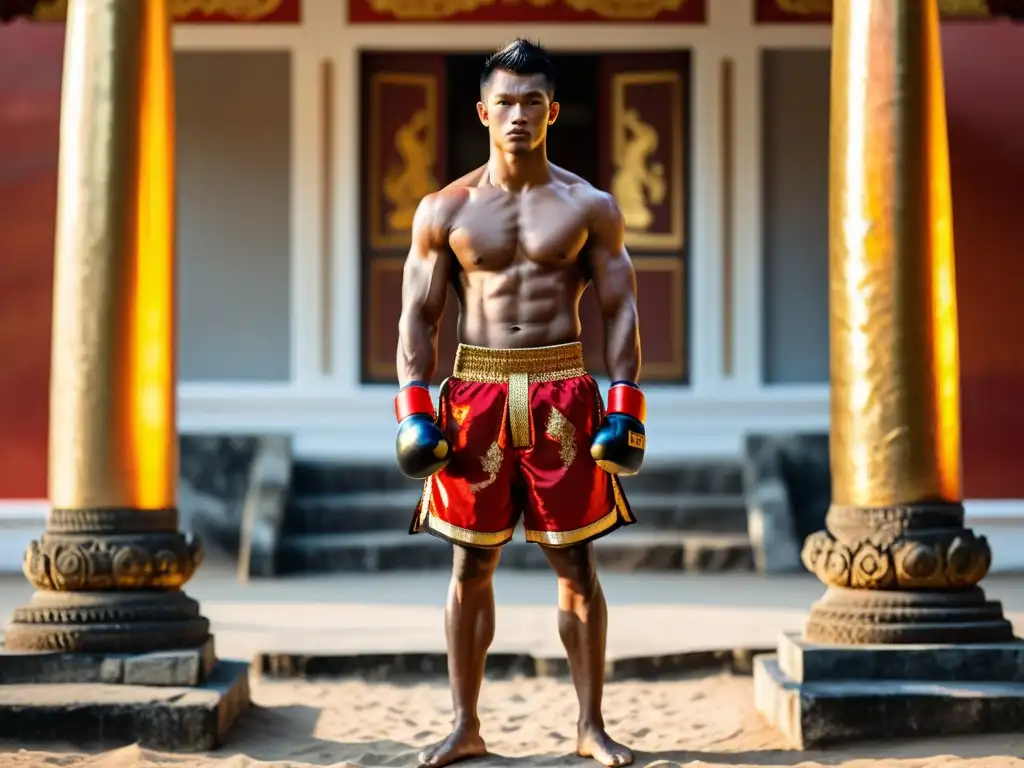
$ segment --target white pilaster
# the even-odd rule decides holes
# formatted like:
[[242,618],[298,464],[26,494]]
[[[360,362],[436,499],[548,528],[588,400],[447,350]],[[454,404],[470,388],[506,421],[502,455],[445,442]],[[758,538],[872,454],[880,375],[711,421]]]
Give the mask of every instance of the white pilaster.
[[697,394],[715,393],[722,385],[721,366],[723,341],[721,269],[721,228],[718,224],[721,214],[721,116],[718,96],[720,91],[720,56],[717,45],[710,41],[691,50],[691,95],[687,117],[690,134],[690,151],[684,161],[689,179],[688,275],[686,320],[689,325],[687,349],[690,369],[690,390]]
[[292,52],[291,69],[291,159],[291,288],[290,295],[292,382],[297,389],[308,388],[321,378],[322,323],[321,264],[321,173],[322,169],[321,144],[320,51],[306,40]]
[[360,233],[365,194],[361,181],[361,133],[359,47],[358,33],[345,20],[331,46],[336,61],[335,102],[337,107],[334,175],[336,183],[335,207],[334,316],[334,351],[335,367],[334,386],[346,393],[353,393],[360,388],[362,344],[366,335],[362,320],[362,270]]

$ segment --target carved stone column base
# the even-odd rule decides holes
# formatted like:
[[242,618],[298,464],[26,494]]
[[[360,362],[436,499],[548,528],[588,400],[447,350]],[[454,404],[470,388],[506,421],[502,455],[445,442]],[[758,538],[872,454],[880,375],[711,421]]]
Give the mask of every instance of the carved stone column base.
[[982,643],[1005,642],[1013,639],[1013,626],[1004,618],[1001,603],[987,600],[982,588],[973,588],[948,592],[934,591],[877,591],[830,587],[823,598],[812,604],[804,632],[805,640],[826,644],[865,644]]
[[38,590],[28,605],[17,609],[5,633],[5,647],[10,650],[66,651],[100,653],[130,653],[198,647],[209,637],[209,622],[200,615],[198,604],[180,591],[202,561],[203,551],[199,541],[177,532],[177,510],[144,511],[125,509],[73,510],[54,509],[48,518],[46,534],[28,546],[23,567],[26,577]]
[[842,644],[955,643],[1003,642],[1012,639],[1012,629],[998,602],[988,601],[978,585],[989,569],[992,557],[987,541],[964,526],[963,504],[932,503],[885,508],[855,508],[832,505],[826,520],[827,529],[807,538],[801,555],[805,566],[830,588],[824,597],[813,605],[804,638],[814,642]]
[[28,605],[16,609],[4,635],[4,648],[11,651],[51,651],[101,653],[132,653],[200,647],[209,637],[209,621],[201,616],[198,603],[179,590],[162,591],[61,593],[37,591]]

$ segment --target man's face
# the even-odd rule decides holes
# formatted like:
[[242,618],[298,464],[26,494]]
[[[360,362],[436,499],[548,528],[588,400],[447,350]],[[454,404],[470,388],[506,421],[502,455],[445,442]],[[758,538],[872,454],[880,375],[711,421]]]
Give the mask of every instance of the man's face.
[[493,74],[484,94],[484,100],[477,105],[480,121],[488,128],[492,145],[507,153],[514,154],[526,154],[544,143],[548,126],[554,123],[560,105],[552,100],[548,92],[549,85],[543,75],[517,75],[504,70],[497,70]]

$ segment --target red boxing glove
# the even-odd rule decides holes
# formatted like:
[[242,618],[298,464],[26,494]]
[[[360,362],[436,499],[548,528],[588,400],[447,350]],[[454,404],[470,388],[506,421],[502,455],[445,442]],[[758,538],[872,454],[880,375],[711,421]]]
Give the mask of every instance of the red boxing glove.
[[418,383],[411,383],[402,388],[395,397],[394,403],[396,419],[400,423],[410,416],[423,413],[433,419],[436,414],[430,393],[426,386]]
[[609,390],[608,395],[607,414],[620,413],[628,415],[643,423],[646,419],[646,399],[642,391],[635,385],[627,383],[614,382]]

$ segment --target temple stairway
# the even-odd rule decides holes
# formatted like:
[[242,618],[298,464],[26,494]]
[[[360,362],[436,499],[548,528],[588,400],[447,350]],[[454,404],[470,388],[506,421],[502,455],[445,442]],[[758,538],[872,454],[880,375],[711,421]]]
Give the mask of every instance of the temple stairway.
[[[277,574],[353,571],[448,569],[451,562],[450,546],[427,534],[409,536],[408,528],[423,485],[409,481],[394,468],[345,466],[299,462],[294,466],[290,494],[277,551]],[[732,462],[712,461],[645,467],[640,475],[622,481],[638,522],[599,540],[595,545],[601,569],[622,571],[659,570],[733,571],[754,569],[754,559],[748,535],[742,460]],[[548,568],[539,546],[525,542],[521,528],[504,548],[501,567],[517,569]]]

